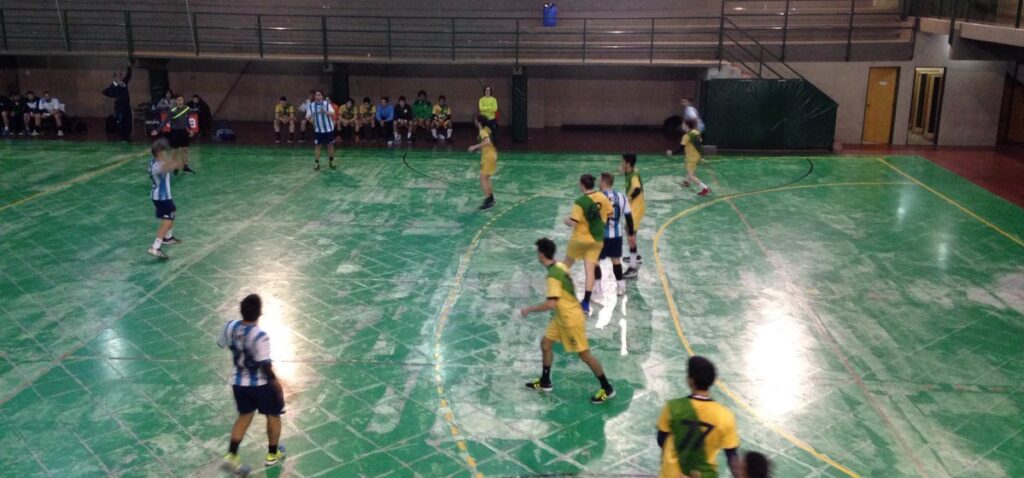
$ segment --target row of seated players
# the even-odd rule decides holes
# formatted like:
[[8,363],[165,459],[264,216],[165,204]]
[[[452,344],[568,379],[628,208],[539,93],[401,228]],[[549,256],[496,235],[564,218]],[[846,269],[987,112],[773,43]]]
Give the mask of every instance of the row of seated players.
[[19,93],[15,92],[5,95],[0,94],[0,114],[3,124],[3,136],[24,135],[39,136],[45,125],[49,127],[51,120],[58,136],[64,136],[65,105],[57,98],[51,95],[48,91],[44,91],[42,97],[37,97],[32,91],[28,91],[23,98]]
[[[392,104],[388,96],[381,97],[378,105],[374,105],[368,96],[358,106],[351,97],[339,105],[329,98],[325,98],[332,106],[335,131],[345,140],[364,141],[387,141],[389,146],[404,140],[415,141],[418,130],[425,130],[437,141],[452,141],[452,109],[442,94],[435,105],[427,99],[427,93],[421,90],[413,103],[409,104],[404,96],[399,96],[397,104]],[[274,107],[273,127],[275,134],[275,142],[281,142],[281,129],[287,125],[289,134],[287,142],[292,143],[295,139],[296,123],[299,127],[300,141],[305,141],[307,125],[306,112],[314,96],[312,91],[309,98],[297,107],[291,104],[283,95]]]

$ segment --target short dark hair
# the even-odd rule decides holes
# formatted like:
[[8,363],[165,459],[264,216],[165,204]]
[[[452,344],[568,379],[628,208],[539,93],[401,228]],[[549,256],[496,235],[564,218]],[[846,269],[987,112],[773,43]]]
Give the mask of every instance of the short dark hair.
[[310,90],[309,93],[312,94],[313,94],[319,90]]
[[745,453],[745,466],[746,476],[749,478],[770,478],[770,463],[767,457],[761,453],[753,451]]
[[696,119],[692,118],[689,118],[684,121],[684,124],[690,129],[696,129],[698,125],[698,123]]
[[371,99],[368,97],[364,97],[363,100],[363,102],[371,102]]
[[583,174],[580,178],[580,183],[587,189],[593,189],[595,185],[595,177],[590,174]]
[[637,158],[635,154],[630,153],[628,154],[624,154],[622,155],[622,159],[632,167],[636,167],[635,166],[637,159]]
[[34,95],[34,92],[30,90],[26,92],[26,95]]
[[406,101],[406,97],[405,96],[401,96],[397,99],[400,101]]
[[355,102],[353,98],[349,97],[348,97],[345,102],[346,104],[351,102],[352,103],[354,104]]
[[489,85],[485,85],[483,89],[483,92],[486,93],[488,89],[491,89],[493,93],[493,88]]
[[420,90],[417,95],[426,97],[427,95],[427,94],[424,90]]
[[50,94],[50,92],[48,91],[43,91],[43,93],[42,93],[44,96]]
[[285,96],[281,96],[280,98],[279,96],[279,101],[287,101],[286,97]]
[[385,96],[382,96],[381,99],[382,101],[389,102],[389,97]]
[[606,172],[602,172],[600,176],[600,178],[602,182],[606,182],[610,186],[614,184],[614,176],[610,173]]
[[555,244],[552,240],[545,237],[537,240],[535,244],[537,248],[537,251],[541,253],[544,257],[553,261],[557,248]]
[[262,302],[260,296],[257,294],[250,294],[243,299],[240,304],[240,311],[244,321],[256,321],[261,315]]
[[440,95],[439,98],[439,100],[444,100],[447,98],[443,95]]
[[152,144],[151,148],[151,152],[155,157],[159,152],[168,150],[170,147],[169,142],[167,138],[159,138]]
[[688,378],[693,379],[695,387],[699,390],[708,390],[714,382],[716,377],[716,371],[712,362],[706,358],[699,356],[694,356],[689,358],[687,366],[687,370]]
[[478,115],[475,117],[475,121],[481,125],[485,125],[488,123],[488,119],[484,116],[482,115]]
[[322,95],[324,94],[322,90],[313,90],[315,91],[311,91],[311,93],[316,94],[316,93],[320,93]]

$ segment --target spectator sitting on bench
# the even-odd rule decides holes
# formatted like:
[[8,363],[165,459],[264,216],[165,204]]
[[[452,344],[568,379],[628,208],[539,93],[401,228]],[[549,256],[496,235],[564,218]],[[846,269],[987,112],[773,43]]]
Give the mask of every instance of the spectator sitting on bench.
[[64,136],[63,127],[65,116],[65,105],[61,103],[59,99],[53,96],[47,91],[43,91],[43,97],[39,102],[39,109],[41,113],[41,120],[37,121],[37,125],[41,127],[41,122],[45,120],[53,119],[57,132],[58,137]]

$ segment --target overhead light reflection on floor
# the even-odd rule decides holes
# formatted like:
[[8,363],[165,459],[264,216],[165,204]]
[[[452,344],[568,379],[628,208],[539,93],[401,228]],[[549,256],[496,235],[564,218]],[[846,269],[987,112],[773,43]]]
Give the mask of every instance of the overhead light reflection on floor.
[[752,339],[746,350],[746,372],[752,382],[753,394],[758,403],[757,408],[777,419],[799,408],[805,402],[806,384],[805,380],[808,370],[803,344],[808,340],[804,330],[804,325],[793,312],[793,301],[783,293],[755,301]]

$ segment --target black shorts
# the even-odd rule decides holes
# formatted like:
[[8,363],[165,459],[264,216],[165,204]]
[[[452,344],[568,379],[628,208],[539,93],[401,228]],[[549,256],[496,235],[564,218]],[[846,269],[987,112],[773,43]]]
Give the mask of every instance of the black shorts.
[[173,129],[168,133],[168,137],[170,148],[175,149],[183,147],[189,147],[189,132],[186,130],[181,130]]
[[175,219],[176,207],[173,200],[152,200],[156,208],[156,212],[155,217],[159,219],[173,220]]
[[259,414],[270,416],[279,416],[284,413],[284,403],[283,396],[279,395],[274,387],[268,384],[259,386],[245,386],[233,385],[233,393],[238,413],[243,415],[258,411]]
[[325,133],[317,132],[314,133],[314,145],[330,145],[334,143],[335,139],[335,134],[332,130],[331,132],[323,132]]
[[622,258],[623,245],[622,236],[617,238],[604,238],[603,247],[600,255],[600,259],[608,258],[617,259]]

